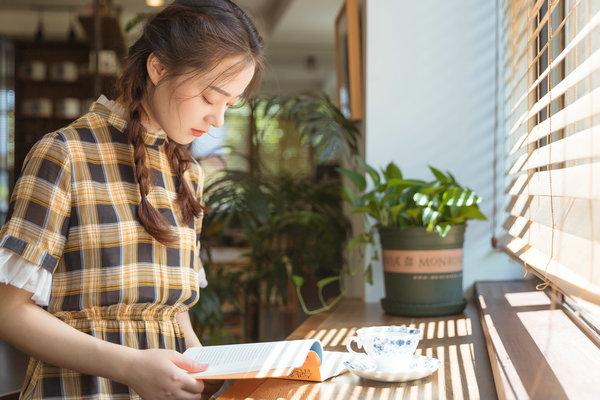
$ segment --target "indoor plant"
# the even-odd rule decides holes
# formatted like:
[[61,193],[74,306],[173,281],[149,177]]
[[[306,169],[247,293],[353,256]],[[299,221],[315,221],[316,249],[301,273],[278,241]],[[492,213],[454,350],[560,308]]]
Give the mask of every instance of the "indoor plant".
[[[349,244],[350,252],[359,244],[375,244],[374,235],[377,230],[381,239],[386,297],[381,300],[385,311],[392,314],[415,316],[454,314],[462,311],[465,304],[462,295],[462,251],[466,222],[470,219],[486,219],[478,208],[481,198],[474,192],[458,183],[452,174],[443,172],[430,166],[434,179],[430,181],[405,179],[397,165],[391,162],[380,173],[359,157],[358,161],[372,182],[368,187],[365,176],[353,170],[339,169],[340,173],[348,177],[358,190],[358,196],[347,184],[344,189],[344,197],[354,208],[354,213],[361,213],[373,219],[375,224],[367,224],[368,228],[355,237]],[[371,261],[379,258],[379,253],[375,248]],[[365,273],[369,277],[372,266],[370,262]]]
[[[221,285],[213,279],[212,287],[216,292],[215,299],[226,299],[250,320],[260,317],[250,305],[258,303],[263,307],[276,307],[290,299],[294,302],[295,293],[289,292],[290,278],[310,283],[296,290],[303,304],[306,298],[312,307],[318,302],[317,297],[323,301],[337,292],[333,284],[327,287],[326,294],[313,292],[322,277],[338,274],[344,262],[345,244],[350,234],[350,225],[342,210],[342,186],[340,177],[331,166],[333,158],[356,154],[358,131],[340,112],[327,96],[320,94],[299,94],[295,95],[253,99],[248,103],[251,144],[250,153],[245,159],[248,169],[230,168],[220,172],[205,189],[205,204],[209,211],[205,217],[203,237],[214,239],[234,230],[242,232],[249,250],[247,255],[248,265],[242,272],[229,270],[226,274],[237,273],[232,284]],[[298,165],[275,164],[263,158],[262,145],[273,145],[263,139],[277,131],[287,138],[294,138],[311,153],[315,172],[311,174],[300,170]],[[198,313],[197,325],[214,324],[219,321],[218,307],[212,307],[212,301],[209,308],[214,314]],[[205,251],[205,268],[211,269],[210,244],[204,239],[202,247]],[[244,305],[236,295],[241,288],[244,295]],[[322,174],[315,164],[327,165]],[[253,337],[261,333],[248,332]],[[285,171],[291,167],[294,172]]]
[[[238,279],[229,286],[229,290],[244,293],[244,303],[259,304],[265,307],[283,305],[296,294],[288,291],[291,276],[302,277],[309,282],[315,282],[323,277],[339,273],[339,266],[343,265],[344,246],[350,233],[349,223],[341,208],[341,185],[339,180],[326,179],[315,182],[308,178],[286,173],[254,175],[248,172],[236,170],[226,170],[221,177],[210,184],[205,191],[206,205],[209,210],[205,221],[206,233],[217,235],[230,227],[237,227],[243,231],[248,242],[249,252],[247,256],[248,264]],[[307,285],[303,290],[304,297],[311,298],[311,285]],[[244,304],[235,304],[235,298],[229,296],[229,300],[237,306],[242,312],[246,312]],[[222,289],[219,296],[225,296]],[[251,332],[252,337],[259,332]],[[260,314],[253,317],[260,318]]]

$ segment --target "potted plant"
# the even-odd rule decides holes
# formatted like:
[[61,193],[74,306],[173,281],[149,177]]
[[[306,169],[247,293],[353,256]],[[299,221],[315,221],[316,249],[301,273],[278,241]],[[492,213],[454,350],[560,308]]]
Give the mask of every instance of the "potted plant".
[[[366,215],[375,222],[349,242],[350,251],[360,244],[375,244],[374,235],[377,230],[380,236],[384,273],[385,296],[381,301],[383,309],[390,314],[412,316],[447,315],[461,312],[465,305],[462,293],[462,255],[465,227],[469,219],[487,219],[478,208],[481,198],[471,190],[460,185],[451,173],[444,173],[430,166],[434,179],[429,181],[405,179],[400,169],[392,162],[379,172],[358,157],[358,164],[365,170],[372,183],[368,186],[365,176],[353,170],[339,169],[340,173],[348,177],[358,191],[358,195],[348,186],[344,186],[344,197],[354,208],[353,212]],[[370,262],[364,275],[370,276],[372,266]],[[372,260],[379,258],[379,252],[374,250]]]

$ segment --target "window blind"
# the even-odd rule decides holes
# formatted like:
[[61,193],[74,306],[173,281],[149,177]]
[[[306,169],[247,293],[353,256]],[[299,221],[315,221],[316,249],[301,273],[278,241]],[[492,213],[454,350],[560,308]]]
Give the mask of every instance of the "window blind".
[[502,51],[504,114],[504,193],[506,217],[499,246],[547,281],[588,308],[600,305],[600,0],[505,0],[500,4],[503,17],[501,47]]

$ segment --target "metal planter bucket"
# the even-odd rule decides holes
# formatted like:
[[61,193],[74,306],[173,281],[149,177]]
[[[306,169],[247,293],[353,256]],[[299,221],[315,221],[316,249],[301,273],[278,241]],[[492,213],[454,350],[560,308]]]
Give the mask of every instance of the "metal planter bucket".
[[388,314],[407,316],[435,316],[461,313],[465,307],[462,287],[463,265],[463,248],[465,225],[452,226],[447,236],[442,238],[436,232],[428,233],[425,228],[419,227],[404,229],[385,227],[379,227],[382,250],[382,257],[384,270],[385,298],[380,299],[383,308]]

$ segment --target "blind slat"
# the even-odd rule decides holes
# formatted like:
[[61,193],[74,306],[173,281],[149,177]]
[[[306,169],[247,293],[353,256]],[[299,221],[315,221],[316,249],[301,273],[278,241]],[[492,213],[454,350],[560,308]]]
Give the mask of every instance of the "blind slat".
[[519,195],[523,194],[543,196],[572,197],[587,199],[600,199],[600,184],[596,183],[600,181],[600,163],[596,162],[587,164],[580,165],[548,171],[542,171],[531,174],[522,174],[513,176],[514,180],[507,188],[507,193],[511,195]]
[[592,200],[573,198],[560,198],[545,196],[529,196],[525,195],[511,197],[509,202],[506,207],[506,211],[511,215],[515,217],[521,217],[541,224],[551,228],[553,223],[556,229],[570,234],[575,235],[587,240],[600,240],[600,225],[593,223],[593,216],[600,216],[600,200]]
[[600,157],[600,125],[595,127],[578,132],[567,137],[551,143],[551,145],[538,148],[529,154],[525,153],[521,154],[509,170],[508,174],[511,175],[546,166],[553,164]]

